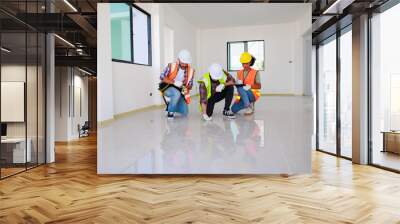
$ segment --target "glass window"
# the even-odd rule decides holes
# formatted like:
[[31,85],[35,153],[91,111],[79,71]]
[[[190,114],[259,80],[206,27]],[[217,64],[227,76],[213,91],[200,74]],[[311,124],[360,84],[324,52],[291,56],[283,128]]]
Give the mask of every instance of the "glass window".
[[111,35],[112,57],[113,60],[127,62],[144,65],[151,65],[151,19],[150,15],[135,5],[134,7],[124,3],[112,3],[110,6],[111,28]]
[[318,148],[324,151],[337,154],[336,153],[336,91],[336,38],[332,36],[332,40],[326,43],[320,45],[318,49],[318,63],[319,65],[318,78]]
[[111,29],[111,38],[112,54],[112,58],[117,60],[128,61],[128,62],[132,61],[131,42],[132,44],[131,35],[131,20],[130,5],[123,3],[114,3],[110,5]]
[[352,34],[351,29],[349,31],[341,35],[340,40],[340,109],[341,131],[341,155],[350,158],[352,157]]
[[257,70],[264,70],[264,41],[251,41],[247,42],[247,51],[256,58],[255,64],[254,64],[253,68]]
[[264,70],[264,41],[242,41],[238,42],[228,42],[228,70],[231,71],[236,71],[241,69],[242,68],[242,64],[240,62],[240,56],[243,52],[247,51],[248,52],[256,58],[255,64],[253,66],[254,69],[259,70]]
[[400,4],[398,4],[380,14],[375,14],[372,18],[371,23],[372,56],[371,91],[371,118],[372,124],[370,125],[372,138],[372,163],[378,165],[396,170],[400,170],[400,94],[400,65],[399,61],[400,43],[400,33],[398,27],[398,23],[400,20]]
[[138,9],[134,7],[132,9],[132,22],[133,38],[133,42],[134,48],[133,46],[134,63],[147,65],[151,65],[150,58],[150,52],[151,54],[150,47],[150,28],[149,30],[151,20],[149,15]]

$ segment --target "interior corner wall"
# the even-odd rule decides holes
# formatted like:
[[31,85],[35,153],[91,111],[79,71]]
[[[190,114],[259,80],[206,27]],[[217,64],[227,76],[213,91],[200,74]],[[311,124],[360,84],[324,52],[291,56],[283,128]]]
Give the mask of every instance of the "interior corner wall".
[[[114,107],[114,115],[116,115],[138,109],[150,106],[157,104],[161,104],[161,99],[157,89],[157,85],[160,72],[160,47],[159,4],[136,4],[151,15],[151,32],[152,54],[152,65],[141,65],[129,63],[112,62],[112,83]],[[105,18],[109,20],[109,17]]]
[[[312,55],[304,53],[307,43],[304,37],[306,29],[311,27],[311,21],[308,16],[292,23],[272,24],[259,26],[231,27],[212,29],[202,29],[193,25],[168,4],[150,4],[140,3],[136,4],[151,15],[152,51],[152,66],[147,66],[128,63],[113,62],[111,57],[109,4],[98,4],[98,46],[104,46],[98,49],[98,121],[110,120],[116,115],[145,107],[162,103],[157,87],[161,70],[165,67],[164,50],[164,31],[165,27],[172,29],[174,34],[174,58],[181,49],[187,49],[192,53],[193,61],[192,65],[195,69],[195,81],[206,71],[210,64],[216,62],[221,63],[225,68],[227,64],[227,55],[226,42],[231,41],[256,40],[265,40],[265,71],[261,71],[262,93],[271,94],[290,94],[301,95],[306,93],[312,87],[306,85],[307,80],[306,68],[302,65],[304,57]],[[197,94],[197,86],[194,82],[193,94]]]
[[[181,50],[186,49],[191,52],[192,60],[192,66],[195,70],[195,79],[201,75],[199,67],[198,58],[199,47],[198,44],[198,33],[199,29],[195,26],[193,24],[189,23],[187,19],[181,15],[174,9],[168,4],[160,4],[160,24],[161,38],[164,37],[163,33],[166,26],[174,31],[174,35],[173,54],[175,59]],[[161,69],[163,69],[166,65],[163,57],[165,53],[161,52]],[[192,91],[191,92],[193,95],[197,93],[197,86],[195,82],[194,82]],[[166,49],[163,45],[165,41],[161,41],[161,50]]]
[[182,49],[187,49],[192,52],[193,64],[196,65],[196,49],[197,31],[195,27],[189,23],[171,7],[165,4],[150,4],[138,3],[137,5],[151,15],[152,66],[124,63],[112,61],[110,43],[110,25],[109,4],[98,4],[98,45],[103,47],[98,49],[98,121],[102,121],[112,119],[115,115],[150,106],[162,104],[161,97],[157,89],[161,70],[165,67],[164,63],[163,28],[167,26],[173,29],[175,34],[174,43],[174,56]]
[[199,65],[200,71],[196,74],[201,74],[207,71],[208,66],[212,63],[220,63],[227,69],[227,42],[233,41],[256,40],[265,40],[265,70],[260,72],[262,88],[261,91],[264,94],[291,94],[300,95],[304,94],[303,79],[304,74],[303,70],[301,57],[303,54],[303,41],[302,37],[304,30],[300,32],[299,25],[295,22],[291,23],[273,24],[257,26],[233,27],[213,29],[204,29],[199,32],[200,44],[200,61]]

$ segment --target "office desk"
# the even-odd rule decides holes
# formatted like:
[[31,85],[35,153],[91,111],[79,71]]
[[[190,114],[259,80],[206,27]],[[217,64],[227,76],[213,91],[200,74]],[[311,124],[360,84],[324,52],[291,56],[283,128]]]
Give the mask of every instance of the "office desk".
[[396,131],[388,131],[386,132],[382,132],[383,134],[383,152],[390,152],[398,154],[400,154],[400,132]]
[[25,138],[8,138],[4,139],[1,139],[1,147],[2,152],[1,153],[2,159],[5,159],[6,163],[12,163],[17,164],[22,163],[31,162],[31,145],[32,143],[30,138],[29,137],[26,141],[28,143],[25,151]]

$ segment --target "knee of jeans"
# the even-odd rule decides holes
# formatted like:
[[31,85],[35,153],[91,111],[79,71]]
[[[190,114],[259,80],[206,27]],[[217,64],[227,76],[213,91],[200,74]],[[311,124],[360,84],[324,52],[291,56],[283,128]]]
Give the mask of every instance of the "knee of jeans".
[[179,100],[181,96],[182,95],[178,92],[174,92],[173,95],[172,93],[170,97],[172,101],[179,101]]

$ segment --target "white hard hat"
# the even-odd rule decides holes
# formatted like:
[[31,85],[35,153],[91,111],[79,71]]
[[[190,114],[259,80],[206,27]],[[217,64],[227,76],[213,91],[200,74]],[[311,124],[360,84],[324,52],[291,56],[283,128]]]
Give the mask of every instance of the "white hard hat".
[[190,52],[188,50],[184,49],[185,50],[181,50],[178,54],[178,58],[182,63],[191,64],[192,62],[192,58]]
[[221,65],[216,63],[213,64],[209,67],[209,71],[212,79],[214,80],[218,80],[222,78],[223,74],[223,70]]

